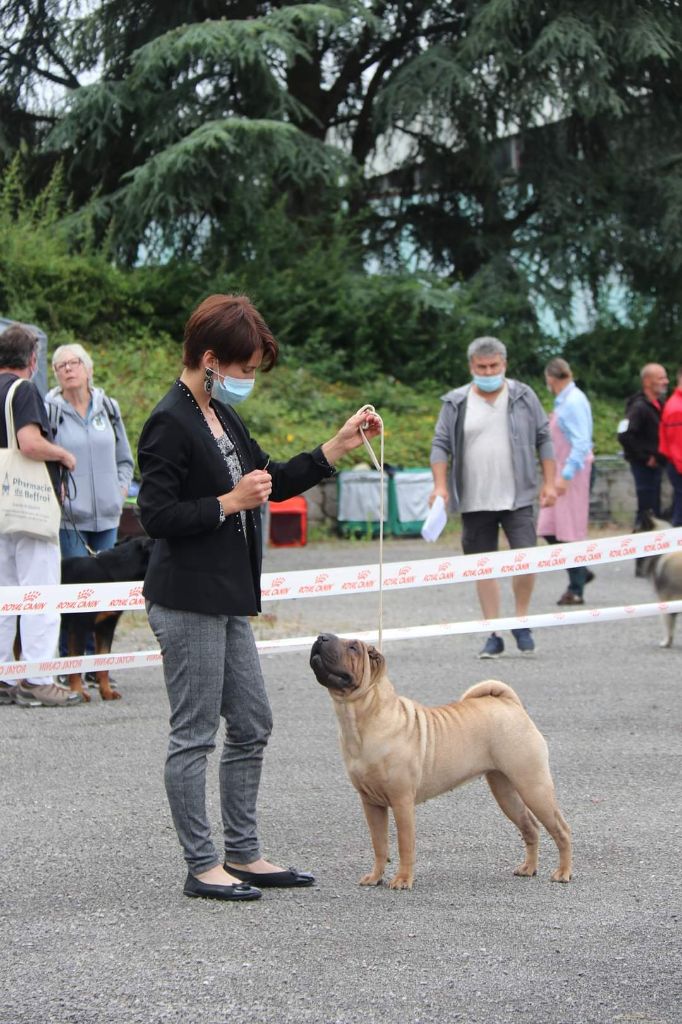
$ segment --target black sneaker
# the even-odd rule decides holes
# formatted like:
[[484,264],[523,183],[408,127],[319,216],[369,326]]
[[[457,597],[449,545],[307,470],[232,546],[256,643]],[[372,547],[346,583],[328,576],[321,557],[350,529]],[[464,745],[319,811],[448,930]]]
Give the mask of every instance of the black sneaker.
[[[97,677],[95,672],[91,671],[84,674],[84,680],[88,687],[92,689],[98,687]],[[118,689],[116,681],[110,674],[109,678],[110,688],[114,690]]]
[[516,640],[518,650],[523,654],[532,654],[535,650],[535,645],[531,630],[528,628],[518,628],[511,631]]
[[504,651],[504,643],[502,638],[493,633],[487,639],[482,649],[478,654],[478,659],[494,659],[499,657]]

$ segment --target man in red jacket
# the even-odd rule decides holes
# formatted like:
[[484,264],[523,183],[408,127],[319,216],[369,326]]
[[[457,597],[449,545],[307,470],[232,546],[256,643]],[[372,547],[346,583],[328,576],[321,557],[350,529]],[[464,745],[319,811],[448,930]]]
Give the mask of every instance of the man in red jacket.
[[682,366],[677,371],[676,388],[664,406],[661,418],[659,437],[659,450],[668,460],[668,471],[674,494],[673,503],[672,526],[682,526]]

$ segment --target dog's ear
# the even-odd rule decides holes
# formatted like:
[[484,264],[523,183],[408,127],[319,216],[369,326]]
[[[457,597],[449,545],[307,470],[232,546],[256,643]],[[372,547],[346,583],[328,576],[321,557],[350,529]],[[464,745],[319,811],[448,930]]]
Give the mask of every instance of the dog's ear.
[[367,649],[371,668],[373,673],[382,670],[385,664],[385,659],[381,653],[373,646],[369,645]]

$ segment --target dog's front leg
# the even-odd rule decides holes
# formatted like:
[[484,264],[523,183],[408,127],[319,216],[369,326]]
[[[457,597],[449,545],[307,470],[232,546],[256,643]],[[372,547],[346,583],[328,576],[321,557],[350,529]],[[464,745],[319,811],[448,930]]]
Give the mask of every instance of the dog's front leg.
[[[82,621],[82,616],[74,613],[67,621],[67,647],[69,658],[82,657],[85,653],[85,634]],[[90,696],[83,683],[83,678],[81,672],[68,674],[69,688],[80,695],[83,702],[90,702]]]
[[88,692],[84,687],[82,674],[78,673],[73,673],[68,675],[69,686],[70,690],[79,694],[84,702],[90,702],[91,698]]
[[413,885],[415,858],[415,804],[411,794],[391,804],[397,831],[399,858],[398,871],[389,883],[389,888],[396,889],[411,889]]
[[[109,654],[112,648],[114,632],[118,621],[122,613],[118,612],[106,612],[96,615],[94,625],[95,647],[97,655]],[[121,699],[121,693],[111,685],[109,670],[96,671],[96,677],[101,699],[106,701]]]
[[388,807],[369,803],[363,796],[362,800],[363,810],[369,827],[374,854],[374,863],[372,871],[362,877],[359,881],[359,885],[378,885],[382,880],[385,868],[389,858],[388,853]]

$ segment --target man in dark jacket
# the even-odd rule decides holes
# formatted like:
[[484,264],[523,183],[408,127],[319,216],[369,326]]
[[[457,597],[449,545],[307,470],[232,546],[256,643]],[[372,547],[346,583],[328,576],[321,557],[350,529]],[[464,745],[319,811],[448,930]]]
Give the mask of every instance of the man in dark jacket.
[[625,418],[619,423],[618,437],[633,475],[637,499],[637,509],[635,527],[639,526],[644,512],[649,511],[660,517],[660,504],[662,468],[666,461],[665,457],[659,453],[659,428],[662,409],[669,383],[664,367],[651,362],[643,367],[640,374],[642,383],[641,391],[629,398],[626,404]]

